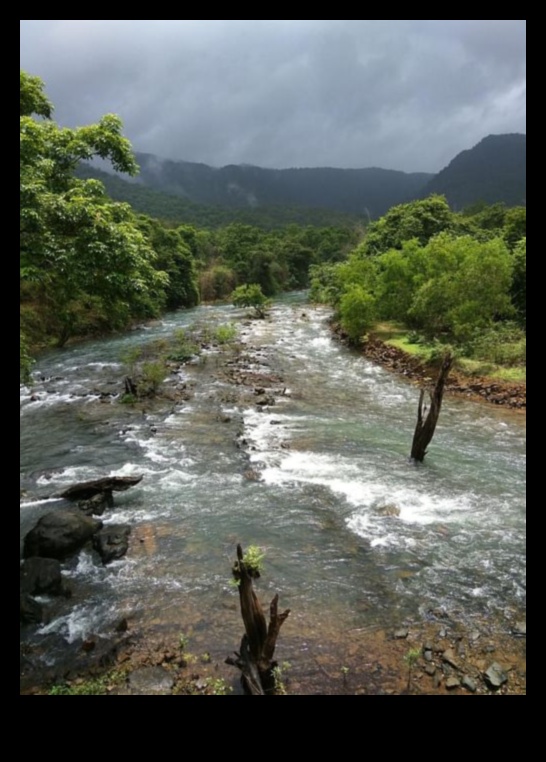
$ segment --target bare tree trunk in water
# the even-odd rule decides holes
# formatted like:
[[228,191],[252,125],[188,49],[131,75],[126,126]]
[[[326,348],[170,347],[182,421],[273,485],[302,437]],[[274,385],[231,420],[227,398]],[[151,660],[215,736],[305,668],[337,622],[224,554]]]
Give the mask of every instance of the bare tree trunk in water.
[[236,660],[228,656],[226,663],[236,666],[241,670],[243,683],[246,691],[252,695],[266,695],[275,693],[275,683],[273,670],[278,664],[273,658],[277,638],[282,625],[290,613],[289,608],[279,615],[278,610],[278,594],[272,599],[270,606],[270,618],[268,626],[261,605],[254,590],[252,579],[261,576],[258,571],[247,566],[243,559],[244,554],[240,543],[237,547],[237,560],[232,569],[233,576],[238,583],[241,613],[246,631],[241,640],[240,652],[236,654]]
[[421,389],[419,400],[417,421],[414,434],[411,451],[411,458],[419,462],[423,462],[429,444],[433,437],[441,407],[445,384],[453,362],[453,356],[448,352],[443,359],[435,386],[432,392],[429,391],[430,401],[430,407],[425,420],[423,406],[425,394],[425,388]]

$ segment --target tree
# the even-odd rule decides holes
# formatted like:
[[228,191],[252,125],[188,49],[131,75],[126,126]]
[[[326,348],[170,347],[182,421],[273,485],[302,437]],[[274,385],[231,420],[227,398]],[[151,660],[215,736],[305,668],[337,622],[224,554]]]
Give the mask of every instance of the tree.
[[372,295],[361,286],[353,285],[341,298],[339,310],[341,326],[347,334],[352,342],[358,343],[371,327],[375,318],[375,301]]
[[269,302],[258,284],[245,284],[238,287],[234,290],[231,296],[232,303],[237,307],[253,307],[258,318],[265,318],[265,308]]
[[[75,179],[74,171],[80,161],[97,156],[109,160],[117,171],[135,174],[138,169],[128,140],[121,135],[121,120],[114,114],[103,116],[97,124],[74,129],[62,128],[50,119],[52,107],[43,93],[44,83],[38,78],[21,71],[20,162],[20,242],[22,299],[31,305],[30,312],[38,313],[49,333],[56,333],[60,345],[73,333],[124,327],[133,316],[146,317],[156,314],[163,303],[168,276],[154,268],[156,256],[145,236],[139,231],[134,214],[128,204],[113,203],[106,195],[100,181]],[[43,117],[40,121],[31,115]]]
[[523,237],[515,247],[513,255],[514,267],[511,288],[511,299],[516,311],[519,323],[525,328],[526,324],[526,237]]

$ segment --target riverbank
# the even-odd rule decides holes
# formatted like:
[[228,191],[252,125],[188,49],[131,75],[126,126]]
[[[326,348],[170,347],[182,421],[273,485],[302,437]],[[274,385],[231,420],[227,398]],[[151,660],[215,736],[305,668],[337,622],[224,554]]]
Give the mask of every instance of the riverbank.
[[[517,410],[526,410],[526,384],[506,381],[484,377],[466,375],[454,368],[450,373],[446,386],[447,393],[478,402],[484,402]],[[428,383],[436,378],[437,370],[434,366],[424,363],[419,357],[406,353],[401,349],[391,345],[376,337],[372,333],[367,341],[359,347],[359,351],[368,359],[386,369],[420,384]],[[339,324],[332,324],[333,334],[340,340],[347,344],[347,338]]]
[[[289,428],[289,410],[301,421],[300,401],[310,403],[309,366],[303,361],[299,383],[295,371],[284,372],[293,347],[289,343],[280,360],[266,338],[274,320],[241,324],[244,343],[220,347],[183,373],[173,367],[164,398],[119,407],[111,396],[89,401],[85,414],[101,432],[103,425],[135,432],[138,426],[152,427],[146,444],[159,448],[168,436],[170,448],[150,450],[162,465],[178,444],[174,425],[191,415],[181,431],[187,447],[189,435],[215,440],[216,460],[211,468],[216,473],[222,468],[243,490],[236,504],[233,490],[223,496],[249,522],[257,511],[261,517],[263,535],[252,525],[252,538],[272,545],[257,591],[266,611],[273,593],[279,590],[281,606],[293,609],[281,632],[276,655],[281,667],[283,688],[288,695],[359,695],[525,693],[525,626],[522,612],[507,606],[502,613],[469,619],[460,611],[434,607],[418,618],[401,615],[395,628],[369,624],[368,611],[375,603],[362,562],[372,555],[369,543],[348,532],[334,495],[326,488],[328,504],[316,502],[323,497],[322,489],[309,484],[310,506],[301,512],[302,540],[291,540],[287,518],[274,525],[263,511],[267,505],[271,517],[279,506],[278,497],[270,493],[256,508],[250,501],[269,490],[264,480],[264,458],[257,449],[267,431],[267,452],[279,459],[291,451],[297,459],[315,446],[306,430]],[[201,592],[180,595],[172,611],[176,585],[167,590],[164,606],[149,619],[130,614],[118,618],[110,633],[92,633],[66,647],[75,658],[61,669],[50,669],[40,682],[32,665],[38,651],[22,650],[21,692],[27,694],[61,693],[65,690],[77,695],[98,684],[102,695],[180,694],[185,695],[240,695],[237,671],[223,661],[238,646],[243,630],[236,592],[226,586],[235,543],[249,530],[229,527],[237,536],[221,535],[229,549],[216,565],[217,540],[196,535],[196,528],[187,529],[188,516],[184,513],[175,530],[185,534],[184,561],[202,566],[197,579],[210,577],[210,585],[199,582]],[[145,518],[133,528],[127,561],[150,566],[156,587],[162,575],[181,582],[191,570],[169,555],[158,572],[150,565],[167,539],[171,544],[174,528],[161,518]],[[392,591],[417,579],[429,564],[412,554],[383,574],[382,606],[391,606]],[[343,586],[362,585],[349,605],[339,599],[341,586],[331,570],[341,562]],[[288,342],[293,333],[308,326],[301,308],[295,309],[281,341]],[[312,337],[322,357],[328,342],[323,328]],[[331,558],[331,565],[304,567],[309,554],[319,561],[319,555]],[[330,591],[321,608],[312,597],[316,585]],[[199,522],[209,524],[212,510],[208,494]],[[293,512],[304,495],[291,486],[289,497]],[[450,528],[438,526],[438,542],[449,543]],[[398,516],[387,514],[382,520],[394,532]],[[499,674],[499,687],[490,686],[486,674]],[[298,575],[287,579],[285,564],[292,564]],[[192,401],[201,396],[201,407],[191,414]],[[228,463],[224,460],[231,447],[238,454]],[[122,505],[126,516],[134,504],[132,499]],[[123,560],[118,567],[118,579],[123,582]],[[202,482],[201,493],[210,491],[210,482]],[[200,452],[193,439],[189,455]],[[161,410],[172,411],[167,425]],[[124,424],[117,421],[119,409],[123,411]]]

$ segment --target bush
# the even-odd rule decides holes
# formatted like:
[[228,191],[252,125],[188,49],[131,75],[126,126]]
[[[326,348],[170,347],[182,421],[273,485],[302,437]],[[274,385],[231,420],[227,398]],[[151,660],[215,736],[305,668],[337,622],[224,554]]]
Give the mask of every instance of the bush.
[[265,307],[269,305],[269,301],[263,293],[259,284],[254,283],[252,284],[245,284],[238,287],[231,293],[231,300],[234,306],[239,307],[250,307],[254,308],[256,315],[261,318],[265,317]]
[[223,324],[216,327],[213,334],[215,341],[220,344],[225,344],[230,342],[234,340],[237,335],[237,329],[235,325],[231,323]]
[[375,317],[375,301],[372,295],[360,286],[352,286],[343,296],[340,303],[339,313],[341,325],[343,329],[347,334],[352,342],[360,342],[364,336],[373,324]]

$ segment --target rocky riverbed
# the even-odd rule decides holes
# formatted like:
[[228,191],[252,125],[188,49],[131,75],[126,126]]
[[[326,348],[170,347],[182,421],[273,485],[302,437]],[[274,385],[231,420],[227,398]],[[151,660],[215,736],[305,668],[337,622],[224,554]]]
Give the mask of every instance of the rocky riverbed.
[[[526,693],[526,627],[521,611],[507,607],[502,616],[475,617],[470,627],[460,612],[440,608],[428,610],[421,619],[403,618],[395,628],[357,627],[340,630],[332,620],[300,621],[295,609],[279,636],[279,693],[302,695],[323,694],[374,695],[431,694],[435,695],[518,694]],[[223,662],[239,643],[229,630],[225,642],[203,651],[204,629],[221,632],[228,617],[242,635],[243,627],[235,597],[228,599],[223,609],[204,616],[197,606],[183,613],[183,637],[171,624],[158,622],[152,630],[143,630],[129,617],[121,617],[111,637],[90,636],[68,648],[64,664],[38,667],[39,646],[21,646],[21,693],[40,695],[65,690],[78,695],[94,684],[103,695],[211,695],[241,694],[235,670]],[[246,437],[238,414],[222,412],[227,404],[232,408],[250,407],[265,414],[276,411],[291,393],[281,368],[272,363],[268,346],[250,342],[217,349],[213,361],[187,368],[182,382],[174,369],[163,396],[135,405],[126,416],[136,420],[152,410],[157,419],[163,406],[170,407],[179,400],[187,401],[198,391],[205,375],[217,382],[210,404],[212,424],[219,428],[247,458],[241,476],[251,482],[262,477],[252,458],[254,443]],[[383,345],[375,347],[373,359],[412,379],[422,380],[427,370],[412,368]],[[128,557],[148,546],[145,534],[141,529],[130,536]],[[265,583],[258,593],[266,611],[272,594]],[[98,397],[94,417],[107,417],[107,408]],[[292,447],[289,439],[279,435],[276,446],[281,450]],[[471,395],[461,389],[457,393]]]

